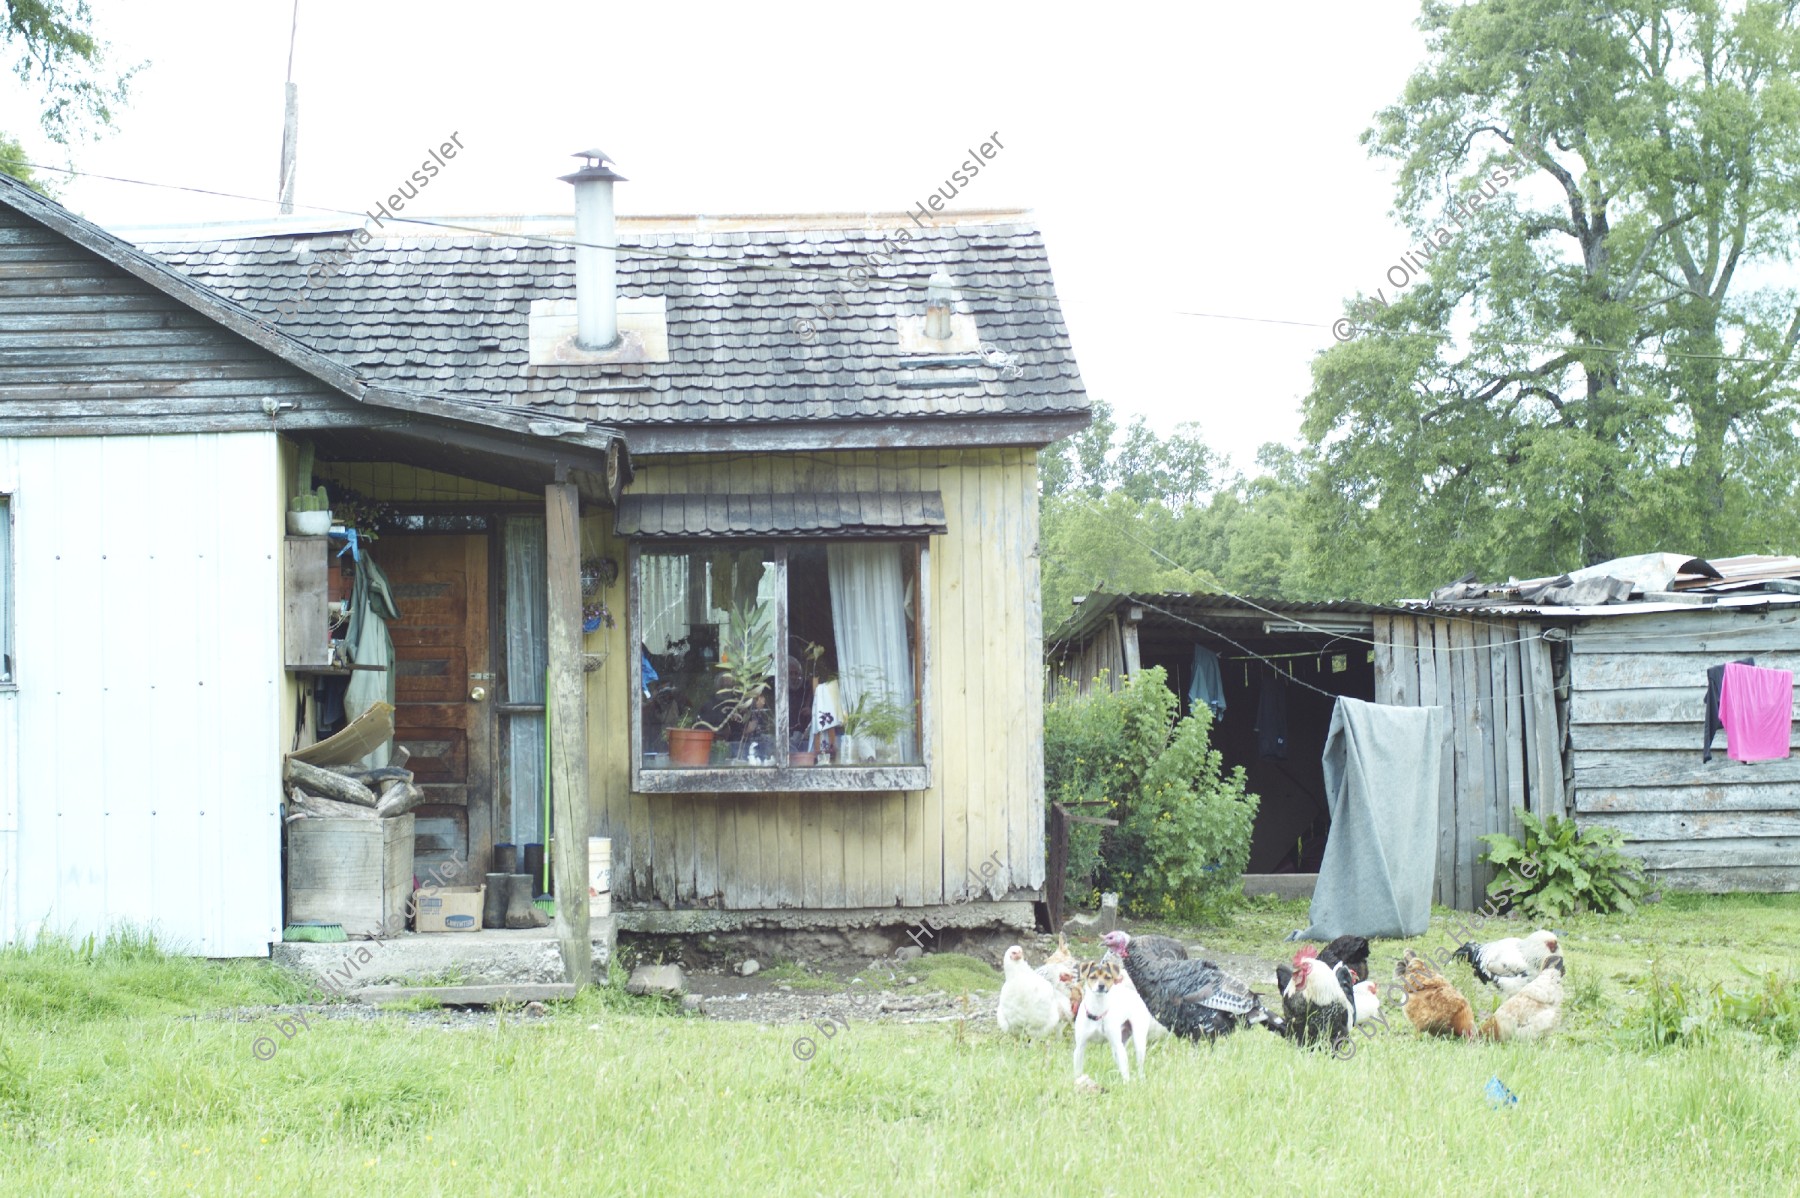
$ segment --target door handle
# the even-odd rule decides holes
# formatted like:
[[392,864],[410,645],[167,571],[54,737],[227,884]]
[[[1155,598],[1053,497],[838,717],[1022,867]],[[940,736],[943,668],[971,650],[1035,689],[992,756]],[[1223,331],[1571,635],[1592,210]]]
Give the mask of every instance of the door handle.
[[481,686],[476,686],[471,689],[469,697],[471,701],[477,702],[481,702],[485,700],[487,696],[487,691],[485,687]]

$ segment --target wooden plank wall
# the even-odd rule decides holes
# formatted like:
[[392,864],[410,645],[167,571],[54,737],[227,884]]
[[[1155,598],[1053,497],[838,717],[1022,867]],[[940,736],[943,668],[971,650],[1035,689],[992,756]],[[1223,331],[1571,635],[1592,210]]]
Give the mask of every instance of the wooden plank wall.
[[1656,614],[1589,621],[1571,635],[1570,739],[1574,781],[1574,809],[1580,821],[1618,828],[1661,886],[1706,891],[1791,891],[1800,889],[1800,756],[1757,764],[1734,763],[1726,756],[1722,732],[1716,739],[1711,763],[1701,761],[1706,668],[1730,660],[1752,656],[1760,666],[1800,671],[1800,612],[1779,609],[1761,614],[1727,611]]
[[108,433],[217,432],[270,429],[273,424],[261,408],[265,397],[294,402],[326,424],[329,412],[342,414],[342,422],[365,423],[368,418],[354,402],[166,296],[88,250],[5,208],[0,211],[0,436],[85,435]]
[[1468,910],[1480,905],[1495,871],[1477,860],[1486,847],[1482,834],[1520,832],[1514,808],[1564,810],[1562,750],[1558,736],[1551,653],[1537,624],[1523,621],[1478,621],[1466,617],[1376,616],[1376,703],[1449,707],[1451,742],[1446,751],[1439,791],[1436,903]]
[[[737,909],[879,907],[1036,896],[1044,880],[1041,728],[1043,693],[1036,456],[1029,448],[640,459],[633,493],[781,494],[794,492],[939,490],[950,531],[929,543],[931,786],[926,791],[888,794],[645,795],[629,790],[626,586],[623,580],[609,591],[618,626],[586,636],[586,649],[609,663],[588,676],[591,808],[595,835],[612,837],[612,891],[618,904]],[[584,519],[584,553],[626,559],[608,511]],[[1001,867],[985,887],[974,869],[996,852]]]
[[1116,613],[1107,616],[1102,623],[1088,632],[1084,643],[1064,647],[1061,652],[1052,653],[1048,669],[1048,687],[1051,698],[1087,695],[1097,686],[1104,685],[1115,691],[1122,686],[1127,673],[1119,618]]

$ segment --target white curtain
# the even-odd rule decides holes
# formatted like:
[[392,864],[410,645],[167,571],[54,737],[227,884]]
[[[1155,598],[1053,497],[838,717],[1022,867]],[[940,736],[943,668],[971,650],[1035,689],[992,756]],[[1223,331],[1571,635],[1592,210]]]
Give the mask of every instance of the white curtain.
[[666,652],[671,642],[687,638],[690,632],[689,611],[689,558],[687,553],[646,552],[640,558],[639,583],[643,623],[642,642],[650,653],[659,654]]
[[[865,694],[873,699],[883,694],[907,713],[910,720],[916,717],[913,668],[908,636],[909,608],[902,554],[909,548],[899,544],[832,544],[828,546],[828,578],[837,657],[845,709],[854,709]],[[844,739],[842,761],[859,763],[866,760],[875,746]],[[897,738],[901,762],[916,760],[917,729],[912,727]]]

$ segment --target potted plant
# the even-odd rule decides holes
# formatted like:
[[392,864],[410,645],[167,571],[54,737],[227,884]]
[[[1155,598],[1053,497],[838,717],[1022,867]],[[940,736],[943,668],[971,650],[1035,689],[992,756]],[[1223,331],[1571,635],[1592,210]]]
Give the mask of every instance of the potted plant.
[[705,766],[720,759],[714,744],[715,736],[732,723],[749,724],[755,712],[766,706],[774,663],[772,615],[766,602],[731,610],[719,647],[719,658],[714,667],[721,672],[713,700],[719,706],[715,719],[701,719],[697,709],[682,714],[667,730],[672,765]]
[[698,727],[698,713],[690,710],[677,717],[665,732],[668,743],[670,764],[674,766],[695,767],[709,765],[715,729]]
[[321,536],[328,534],[333,520],[325,487],[321,484],[315,489],[312,484],[312,471],[314,459],[314,445],[308,441],[301,444],[297,473],[297,493],[290,499],[287,523],[289,533],[294,535]]
[[890,760],[895,755],[897,738],[911,727],[910,712],[892,699],[884,688],[867,687],[843,710],[841,741],[850,741],[850,752],[860,753],[865,761]]

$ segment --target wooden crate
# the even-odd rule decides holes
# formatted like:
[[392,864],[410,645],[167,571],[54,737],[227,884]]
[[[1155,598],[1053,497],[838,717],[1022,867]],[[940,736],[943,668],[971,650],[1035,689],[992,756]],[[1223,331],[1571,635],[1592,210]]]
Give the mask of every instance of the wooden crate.
[[349,936],[370,936],[395,933],[405,928],[405,909],[413,884],[414,816],[409,814],[385,819],[304,818],[288,824],[288,921],[308,920],[339,923]]

